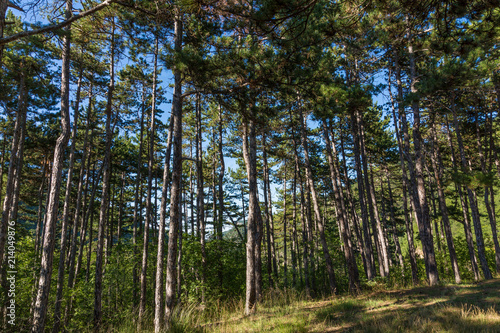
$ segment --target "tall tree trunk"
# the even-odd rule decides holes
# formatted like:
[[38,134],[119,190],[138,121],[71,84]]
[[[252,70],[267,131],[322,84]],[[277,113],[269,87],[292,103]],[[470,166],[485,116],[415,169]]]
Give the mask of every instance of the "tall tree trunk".
[[53,333],[56,333],[60,331],[61,315],[61,310],[63,294],[65,267],[65,257],[68,234],[68,227],[70,211],[70,196],[71,192],[73,171],[74,167],[75,151],[79,111],[81,85],[83,70],[80,70],[77,86],[76,99],[74,113],[74,117],[73,130],[71,138],[71,144],[65,194],[61,232],[60,259],[59,257],[58,275],[56,293],[56,299],[55,303]]
[[396,249],[396,253],[398,256],[400,266],[404,277],[404,262],[400,244],[399,239],[397,232],[397,222],[395,218],[394,209],[393,205],[394,201],[393,197],[391,184],[390,181],[390,177],[388,169],[386,167],[385,171],[387,182],[389,198],[390,206],[390,215],[393,228],[392,234]]
[[284,288],[287,289],[288,287],[288,269],[287,264],[288,266],[287,249],[287,229],[288,225],[287,214],[287,202],[286,198],[287,194],[287,176],[286,171],[287,161],[285,158],[283,168],[283,254],[284,272]]
[[270,173],[267,160],[267,151],[264,160],[265,164],[264,169],[265,167],[265,172],[264,176],[266,179],[264,186],[267,186],[267,190],[265,195],[267,195],[268,208],[269,214],[270,239],[271,252],[273,268],[273,275],[274,273],[276,284],[278,281],[278,269],[279,265],[276,254],[275,236],[274,229],[274,223],[272,207],[272,199],[270,183],[271,184],[269,177]]
[[[403,212],[405,220],[405,225],[412,276],[413,285],[418,285],[418,271],[413,234],[413,226],[411,222],[410,211],[408,208],[408,193],[410,192],[411,202],[413,202],[412,190],[407,174],[407,167],[404,162],[405,157],[409,157],[409,138],[404,107],[403,94],[403,87],[401,79],[401,70],[399,64],[399,58],[397,50],[394,54],[394,61],[396,81],[398,94],[397,98],[398,108],[398,118],[396,115],[396,109],[394,105],[394,100],[390,86],[391,82],[390,76],[388,80],[389,84],[389,92],[391,100],[393,117],[398,145],[398,149],[400,162],[400,166],[402,171],[403,189]],[[411,159],[406,158],[409,162],[408,169],[412,168]],[[412,174],[410,171],[410,178]]]
[[434,173],[438,194],[440,213],[445,232],[446,239],[452,268],[454,275],[455,283],[459,284],[461,281],[457,258],[454,244],[452,234],[448,213],[442,181],[443,173],[443,167],[436,131],[436,127],[433,118],[433,123],[431,128],[433,139],[431,147],[432,149],[432,154],[431,161],[433,165]]
[[292,189],[293,193],[292,198],[293,209],[292,214],[292,233],[291,237],[292,243],[291,249],[292,269],[292,284],[295,289],[298,286],[297,281],[297,255],[298,243],[296,222],[297,216],[297,186],[297,168],[294,163],[294,175],[292,185]]
[[[476,238],[476,243],[478,252],[478,256],[485,279],[493,279],[492,275],[487,263],[485,249],[481,225],[478,208],[476,204],[475,194],[473,190],[467,185],[467,193],[471,210],[473,223],[474,225],[474,230]],[[460,132],[460,128],[456,110],[455,97],[452,92],[451,103],[451,107],[453,115],[453,119],[458,143],[460,156],[462,164],[462,172],[467,173],[467,165],[462,138]]]
[[373,228],[373,232],[378,254],[379,266],[380,273],[382,277],[386,277],[389,273],[389,255],[387,249],[387,245],[385,241],[377,206],[375,194],[373,186],[370,182],[368,163],[368,156],[365,143],[364,121],[362,115],[359,110],[355,110],[356,117],[358,128],[358,134],[362,165],[363,169],[364,182],[365,186],[368,204],[368,208]]
[[205,237],[205,221],[204,198],[203,160],[203,150],[202,127],[202,116],[200,96],[198,94],[196,98],[196,131],[196,150],[197,172],[197,224],[199,227],[199,233],[201,252],[201,260],[202,268],[201,266],[202,286],[202,302],[205,302],[206,284],[206,260]]
[[153,177],[153,173],[155,145],[155,124],[156,114],[157,66],[159,36],[155,36],[154,58],[153,81],[151,107],[151,120],[150,125],[148,146],[148,180],[146,200],[146,217],[144,225],[142,262],[140,280],[140,297],[138,319],[139,331],[141,326],[146,308],[147,276],[148,255],[149,241],[149,226],[154,222],[151,220],[152,210],[152,197]]
[[[461,186],[457,184],[455,184],[456,189],[458,193],[461,202],[462,212],[464,219],[463,226],[464,224],[464,232],[466,240],[468,247],[469,255],[471,262],[471,266],[474,276],[475,281],[479,281],[480,277],[479,269],[477,264],[477,260],[474,249],[474,245],[473,240],[469,217],[468,208]],[[458,172],[458,167],[457,163],[455,159],[455,152],[451,137],[451,133],[448,120],[446,114],[445,116],[447,128],[447,138],[451,153],[450,154],[451,159],[454,170]]]
[[111,128],[112,108],[114,86],[115,36],[115,24],[113,19],[112,24],[110,54],[110,80],[108,88],[106,111],[106,124],[105,126],[106,140],[103,163],[103,180],[100,209],[99,214],[99,220],[97,240],[95,278],[94,301],[94,316],[93,320],[94,330],[97,331],[100,329],[102,317],[102,295],[103,261],[103,255],[105,231],[105,225],[107,221],[108,208],[109,204],[110,181],[111,177],[111,146],[113,137],[113,133]]
[[258,227],[260,211],[258,208],[257,167],[256,152],[256,131],[253,119],[244,119],[243,124],[243,155],[245,162],[249,187],[249,209],[247,221],[247,228],[246,261],[246,288],[245,315],[249,315],[255,312],[255,306],[258,299],[258,290],[257,292],[258,278],[256,272],[258,263],[257,260],[257,243],[259,240]]
[[[89,100],[89,104],[83,148],[83,155],[81,161],[81,166],[79,176],[79,180],[77,192],[77,199],[74,217],[75,228],[71,238],[70,253],[68,267],[68,289],[72,290],[75,286],[77,271],[80,267],[81,263],[75,267],[76,263],[77,233],[77,227],[79,224],[80,234],[79,261],[83,251],[84,236],[86,231],[86,227],[85,212],[84,212],[80,219],[80,211],[83,205],[85,211],[86,198],[88,190],[90,175],[90,162],[92,143],[88,144],[88,133],[91,120],[91,100]],[[64,318],[64,327],[68,324],[74,297],[72,294],[66,305]],[[93,129],[90,135],[92,142],[93,133]],[[92,94],[90,90],[89,96],[92,98]],[[85,183],[83,179],[86,174]],[[76,223],[81,220],[80,224]]]
[[[176,266],[180,211],[179,210],[181,198],[182,158],[182,83],[181,74],[178,69],[174,69],[174,95],[172,103],[173,123],[173,153],[172,178],[170,204],[170,224],[167,255],[166,287],[165,302],[165,311],[166,329],[170,328],[171,318],[175,302]],[[180,52],[182,48],[182,37],[183,31],[181,14],[177,13],[175,15],[174,41],[176,52]]]
[[337,289],[333,264],[328,248],[323,222],[322,220],[313,179],[312,169],[310,164],[307,138],[306,133],[306,116],[301,113],[301,140],[304,153],[304,160],[305,164],[306,178],[313,205],[314,213],[317,225],[324,258],[328,275],[328,280],[331,294],[337,294]]
[[[61,91],[61,125],[62,131],[56,142],[53,163],[45,221],[43,242],[41,262],[40,275],[34,310],[33,312],[32,333],[44,332],[46,315],[47,313],[52,272],[56,224],[59,201],[59,195],[62,179],[62,173],[64,154],[70,135],[69,97],[70,89],[70,31],[71,27],[69,24],[65,29],[68,33],[63,39],[62,62]],[[65,14],[67,20],[71,17],[72,7],[72,0],[66,1],[66,9]]]
[[[359,248],[363,262],[363,266],[365,270],[365,275],[368,270],[368,266],[369,262],[373,262],[373,257],[368,261],[366,252],[365,243],[359,222],[360,220],[355,208],[355,203],[353,198],[346,160],[345,148],[344,144],[344,140],[342,130],[339,134],[340,141],[343,166],[344,173],[343,174],[344,181],[346,185],[346,196],[344,201],[344,205],[350,207],[346,207],[346,216],[348,216],[347,209],[349,209],[351,218],[352,218],[352,223],[356,237],[357,244]],[[341,177],[340,166],[339,168],[338,176]],[[334,130],[330,129],[331,133],[333,137],[333,131]],[[343,194],[341,190],[341,198],[343,198]],[[335,145],[332,145],[332,148],[335,149]],[[334,155],[338,155],[337,154],[334,150]],[[335,141],[334,137],[332,142],[336,142]],[[338,182],[340,183],[340,177]]]
[[366,263],[366,275],[368,280],[375,278],[375,271],[371,236],[369,230],[369,225],[368,212],[365,200],[365,189],[363,183],[362,166],[360,156],[360,149],[359,128],[355,109],[351,111],[351,129],[353,134],[355,165],[357,175],[358,193],[361,211],[362,225],[364,241],[364,248]]
[[[496,271],[500,273],[500,245],[498,239],[496,227],[496,218],[495,213],[490,203],[489,197],[490,187],[486,186],[484,189],[484,200],[492,232],[493,240],[495,251],[495,263]],[[481,166],[481,170],[484,175],[488,175],[489,171],[486,164],[486,158],[484,153],[483,153],[481,140],[480,139],[480,134],[478,114],[476,112],[476,133],[477,139],[476,139]],[[486,116],[485,126],[487,126],[488,122],[487,116]],[[484,146],[486,147],[486,141]]]
[[[411,106],[414,119],[413,134],[415,166],[416,192],[418,200],[417,212],[419,232],[423,250],[426,269],[428,279],[431,286],[439,284],[439,277],[435,257],[433,241],[431,231],[430,219],[423,173],[424,169],[423,142],[421,135],[420,125],[420,108],[418,99],[414,99]],[[412,42],[413,37],[409,34],[408,50],[410,61],[410,92],[415,95],[419,92],[416,87],[417,80],[416,75],[416,62]]]
[[138,229],[138,225],[141,223],[140,218],[141,212],[140,207],[142,204],[142,190],[141,192],[142,170],[143,165],[142,158],[143,148],[144,126],[144,117],[146,112],[145,101],[145,83],[143,82],[142,100],[140,122],[139,147],[137,162],[137,166],[135,190],[134,210],[133,217],[133,238],[132,240],[134,249],[133,264],[133,305],[134,311],[137,307],[137,300],[138,298],[137,293],[138,289],[137,287],[139,280],[137,273],[137,259],[138,251],[137,247]]
[[356,261],[351,240],[351,233],[347,218],[345,204],[343,199],[338,169],[332,153],[332,149],[335,145],[334,141],[330,141],[330,135],[324,121],[322,125],[323,129],[323,133],[326,145],[326,151],[329,164],[330,176],[332,183],[336,207],[336,217],[339,222],[341,237],[342,237],[344,254],[348,271],[349,283],[349,291],[354,294],[358,293],[360,289],[359,273],[357,267]]
[[[500,245],[498,239],[497,227],[496,218],[495,201],[493,187],[491,184],[490,186],[486,187],[484,193],[484,198],[488,213],[489,217],[491,230],[495,248],[495,263],[496,273],[500,275]],[[493,162],[494,156],[496,154],[496,150],[495,143],[493,139],[493,120],[489,118],[485,115],[488,128],[488,134],[490,135],[485,135],[485,141],[489,139],[489,162],[487,167],[485,162],[484,174],[490,174]],[[479,127],[476,120],[476,126],[479,131]],[[493,113],[491,112],[491,118]],[[479,143],[479,136],[478,141]]]
[[[6,191],[3,203],[2,218],[0,229],[0,280],[2,284],[6,281],[5,276],[7,269],[7,265],[3,265],[3,261],[6,256],[5,249],[7,242],[7,230],[13,227],[15,228],[16,222],[14,218],[14,210],[16,210],[16,196],[19,192],[23,155],[23,148],[26,134],[27,102],[28,93],[26,89],[24,63],[20,63],[20,75],[18,103],[14,128],[6,187]],[[9,268],[8,271],[13,271],[14,269]]]
[[269,180],[268,173],[267,156],[266,141],[265,143],[266,137],[264,133],[262,136],[263,162],[263,193],[264,197],[265,217],[266,236],[267,254],[267,268],[269,288],[272,288],[274,284],[273,277],[274,276],[272,262],[273,260],[271,242],[271,228],[270,223],[271,217],[269,207],[268,186],[267,184]]
[[174,113],[172,112],[171,114],[167,139],[167,147],[165,157],[163,176],[162,197],[160,211],[160,218],[158,240],[158,246],[155,283],[155,318],[154,316],[155,333],[157,333],[161,331],[163,327],[163,280],[164,255],[166,218],[167,212],[167,195],[170,184],[169,179],[170,161],[172,146],[172,142],[174,119]]

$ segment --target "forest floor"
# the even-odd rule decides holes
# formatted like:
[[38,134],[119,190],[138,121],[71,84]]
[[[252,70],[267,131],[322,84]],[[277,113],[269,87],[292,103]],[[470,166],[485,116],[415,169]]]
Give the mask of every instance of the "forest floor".
[[418,287],[409,289],[370,291],[358,296],[339,296],[319,301],[305,300],[292,302],[287,305],[272,302],[259,306],[256,314],[250,317],[238,316],[229,316],[219,322],[202,325],[202,331],[211,332],[339,332],[500,332],[500,278],[473,284],[447,285],[432,287]]

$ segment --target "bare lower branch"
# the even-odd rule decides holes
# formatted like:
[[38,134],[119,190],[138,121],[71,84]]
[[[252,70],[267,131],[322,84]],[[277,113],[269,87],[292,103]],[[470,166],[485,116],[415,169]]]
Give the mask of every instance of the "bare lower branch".
[[62,28],[82,18],[90,15],[106,7],[116,0],[106,0],[101,3],[90,9],[72,17],[60,23],[46,26],[35,30],[25,31],[9,36],[0,39],[0,46],[16,40],[26,37],[38,34],[54,31]]

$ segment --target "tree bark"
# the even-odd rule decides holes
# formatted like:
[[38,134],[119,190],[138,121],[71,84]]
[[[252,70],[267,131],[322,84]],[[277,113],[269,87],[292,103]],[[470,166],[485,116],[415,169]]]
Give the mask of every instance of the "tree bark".
[[337,294],[337,289],[335,275],[333,267],[333,263],[329,252],[323,222],[322,220],[313,179],[312,169],[310,164],[308,146],[306,132],[306,116],[301,113],[301,140],[304,153],[304,157],[306,177],[308,188],[311,195],[315,217],[317,225],[324,258],[328,275],[328,280],[331,294]]
[[257,291],[257,279],[256,272],[258,264],[256,258],[258,235],[257,224],[259,223],[257,215],[260,214],[258,207],[257,171],[256,150],[256,133],[254,121],[251,119],[244,119],[243,124],[243,131],[242,135],[243,143],[243,155],[245,162],[249,187],[249,210],[247,220],[247,231],[246,258],[246,288],[245,311],[245,315],[250,315],[256,312],[255,306],[258,298]]
[[63,292],[65,269],[65,257],[68,234],[68,227],[70,211],[69,205],[72,183],[75,154],[75,150],[79,112],[81,85],[83,70],[80,70],[77,86],[76,99],[74,113],[74,119],[73,130],[71,138],[71,144],[68,170],[63,211],[63,217],[61,229],[61,236],[60,255],[58,269],[58,275],[56,293],[56,297],[54,313],[54,318],[53,333],[58,333],[60,329],[61,317],[61,311]]
[[148,161],[148,179],[146,201],[146,217],[144,225],[142,262],[140,280],[140,297],[138,319],[139,331],[141,326],[146,308],[147,276],[148,255],[149,241],[149,227],[153,222],[151,218],[152,212],[152,197],[153,177],[153,173],[155,145],[155,137],[156,101],[157,80],[158,52],[159,37],[155,36],[154,58],[153,83],[152,92],[150,126],[149,134]]
[[[389,91],[391,100],[393,117],[395,126],[394,126],[398,143],[398,148],[403,184],[403,210],[405,221],[405,225],[412,276],[413,285],[417,285],[419,281],[418,276],[418,269],[417,265],[413,233],[413,226],[411,222],[410,211],[408,208],[408,193],[410,193],[411,206],[413,206],[413,190],[409,181],[407,174],[407,168],[412,171],[413,165],[409,156],[409,138],[405,111],[403,101],[403,85],[401,79],[401,69],[400,69],[398,52],[394,52],[394,60],[395,72],[398,95],[397,94],[398,110],[398,118],[396,115],[396,109],[394,105],[394,100],[390,86],[391,80],[389,77]],[[408,166],[405,165],[405,157],[408,162]],[[410,171],[410,176],[411,178],[414,172]]]
[[108,88],[106,111],[106,122],[105,126],[106,140],[103,164],[103,180],[100,209],[99,214],[99,220],[97,240],[95,278],[94,301],[94,314],[93,323],[95,331],[99,331],[101,327],[102,313],[102,295],[103,261],[103,255],[105,231],[105,226],[108,216],[110,184],[111,174],[111,146],[113,137],[113,133],[111,128],[112,108],[114,86],[115,36],[114,38],[115,28],[114,18],[112,22],[111,35],[110,58],[110,80]]
[[[421,132],[420,127],[420,109],[418,100],[414,99],[411,106],[414,119],[413,134],[415,166],[416,192],[416,198],[418,198],[417,215],[417,219],[424,257],[427,275],[431,286],[439,284],[439,277],[435,257],[433,241],[431,231],[430,219],[423,173],[424,165],[424,161]],[[412,37],[409,33],[408,51],[410,60],[410,90],[412,94],[417,95],[418,91],[416,87],[417,80],[416,75],[416,62],[412,42]]]
[[365,189],[363,183],[362,167],[361,162],[360,155],[359,130],[357,118],[355,109],[351,111],[351,127],[354,145],[355,166],[357,175],[358,191],[359,200],[361,211],[362,225],[364,241],[364,250],[366,262],[366,275],[368,280],[372,280],[375,276],[375,272],[373,252],[371,237],[369,230],[369,225],[368,212],[365,200]]
[[[470,208],[471,208],[472,218],[474,226],[474,230],[476,238],[476,243],[478,252],[478,256],[485,279],[491,279],[493,278],[487,262],[486,257],[484,242],[478,208],[476,204],[475,194],[473,190],[467,185],[466,185]],[[452,92],[451,101],[451,106],[456,135],[459,148],[459,151],[462,164],[462,172],[467,174],[467,164],[462,138],[460,132],[460,128],[456,110],[455,97]]]
[[340,227],[340,233],[342,238],[343,244],[344,255],[347,267],[349,280],[349,291],[354,294],[358,293],[360,289],[359,273],[357,267],[356,260],[353,249],[351,238],[351,233],[347,218],[346,212],[347,212],[343,198],[339,176],[338,168],[332,152],[332,147],[335,147],[335,143],[330,140],[330,134],[324,121],[322,124],[324,137],[326,145],[326,152],[329,164],[330,176],[332,183],[336,207],[336,217]]
[[154,316],[155,333],[157,333],[161,331],[163,327],[163,310],[164,312],[163,303],[163,277],[164,257],[166,216],[167,214],[167,196],[170,185],[169,179],[170,161],[172,146],[172,142],[174,118],[174,114],[172,111],[171,115],[167,140],[167,147],[165,157],[163,176],[162,197],[160,209],[160,219],[158,239],[158,246],[155,283],[155,318]]
[[[70,135],[69,97],[70,89],[70,25],[67,29],[68,34],[63,38],[61,89],[61,125],[62,131],[56,142],[53,163],[45,221],[43,242],[40,275],[34,310],[33,312],[32,333],[39,333],[44,332],[45,322],[48,306],[53,260],[55,237],[55,231],[59,201],[59,195],[62,179],[62,173],[64,154]],[[66,19],[71,18],[72,4],[72,0],[66,1]]]
[[[165,301],[165,312],[166,328],[170,329],[171,318],[175,303],[176,266],[180,211],[179,210],[181,198],[182,156],[182,81],[181,74],[178,69],[174,69],[174,97],[172,102],[173,124],[173,153],[172,178],[170,204],[170,224],[167,254],[166,288]],[[182,19],[180,13],[175,13],[175,27],[174,35],[175,51],[180,52],[182,48],[182,36],[183,32]]]
[[459,284],[461,281],[457,258],[454,244],[452,234],[444,192],[442,181],[443,173],[443,166],[436,131],[434,120],[431,128],[433,139],[431,147],[432,149],[432,154],[431,161],[433,165],[434,173],[438,194],[440,213],[445,232],[446,239],[450,258],[450,261],[454,275],[455,283]]
[[[468,208],[461,186],[457,184],[455,184],[456,189],[459,195],[460,200],[464,219],[463,223],[464,227],[464,232],[466,240],[468,247],[469,255],[471,262],[471,266],[474,276],[475,281],[479,281],[480,277],[479,269],[477,263],[477,259],[475,254],[472,234],[469,217]],[[451,159],[454,170],[458,172],[458,167],[457,163],[455,159],[455,155],[454,148],[451,137],[451,133],[449,123],[445,114],[446,123],[447,127],[447,138],[451,153],[450,154]]]

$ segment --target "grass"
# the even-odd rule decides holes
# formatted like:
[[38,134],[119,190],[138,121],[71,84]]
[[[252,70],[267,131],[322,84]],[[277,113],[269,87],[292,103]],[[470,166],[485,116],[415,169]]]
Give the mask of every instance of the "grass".
[[[266,293],[255,314],[250,316],[242,316],[244,304],[242,300],[208,302],[204,307],[197,305],[187,305],[176,307],[170,332],[230,333],[239,332],[316,333],[331,332],[481,332],[500,332],[500,278],[475,284],[447,285],[432,287],[419,287],[408,289],[386,290],[378,287],[357,296],[337,296],[320,300],[310,300],[304,295],[291,290],[283,291],[273,290]],[[136,332],[136,325],[131,322],[111,329],[106,332]],[[149,317],[141,332],[153,332],[152,316]]]
[[476,284],[423,287],[401,290],[386,290],[368,293],[355,297],[336,297],[319,301],[308,301],[301,295],[285,298],[277,294],[273,301],[269,295],[259,307],[256,314],[248,317],[237,314],[230,315],[222,320],[202,325],[204,332],[365,332],[500,332],[500,280],[496,279]]

